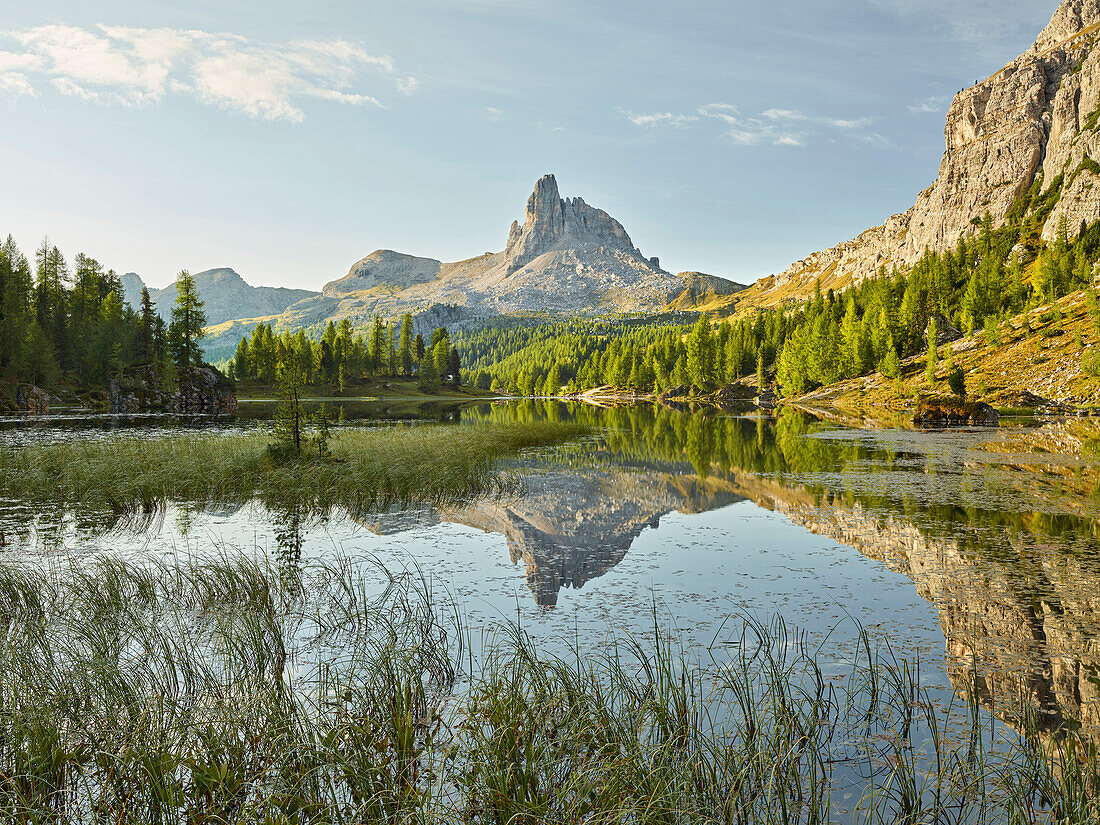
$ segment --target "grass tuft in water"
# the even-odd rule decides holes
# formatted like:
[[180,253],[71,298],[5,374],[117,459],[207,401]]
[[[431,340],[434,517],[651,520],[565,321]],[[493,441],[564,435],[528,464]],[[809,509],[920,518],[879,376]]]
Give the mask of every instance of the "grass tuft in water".
[[508,625],[480,663],[469,659],[460,621],[416,571],[394,574],[341,561],[310,564],[289,575],[262,562],[230,557],[188,565],[141,565],[108,560],[43,568],[0,567],[0,820],[17,822],[206,823],[560,823],[1089,822],[1096,818],[1097,751],[1080,731],[1049,737],[1025,719],[1022,736],[990,741],[991,723],[971,702],[938,709],[918,686],[908,665],[876,653],[865,633],[859,638],[862,655],[845,677],[826,676],[798,634],[776,621],[741,620],[739,630],[705,666],[693,660],[655,618],[651,636],[621,636],[600,653],[547,654],[516,625]]
[[519,425],[422,426],[340,431],[327,457],[281,460],[268,454],[269,436],[261,432],[239,435],[193,435],[161,438],[115,437],[109,440],[0,449],[0,494],[37,501],[109,510],[121,514],[158,511],[168,500],[201,504],[240,504],[256,497],[274,509],[322,513],[339,506],[354,515],[412,503],[445,504],[482,494],[509,490],[515,481],[493,471],[497,461],[526,449],[557,444],[585,433],[585,427],[559,423],[531,423]]

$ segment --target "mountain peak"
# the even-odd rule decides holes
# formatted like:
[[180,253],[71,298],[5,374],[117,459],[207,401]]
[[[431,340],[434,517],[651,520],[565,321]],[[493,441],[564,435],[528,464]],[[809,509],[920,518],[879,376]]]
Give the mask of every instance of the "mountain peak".
[[217,281],[225,283],[233,283],[238,282],[247,285],[242,276],[233,269],[228,267],[220,267],[193,273],[193,277],[197,282],[208,281]]
[[1100,0],[1062,0],[1048,25],[1039,36],[1033,47],[1034,51],[1043,52],[1061,45],[1090,28],[1100,23]]
[[519,270],[541,255],[555,248],[567,236],[571,245],[592,244],[616,248],[641,257],[621,224],[604,211],[590,206],[581,198],[577,197],[566,200],[561,199],[555,176],[549,173],[538,180],[527,202],[524,224],[512,223],[505,255],[509,274]]

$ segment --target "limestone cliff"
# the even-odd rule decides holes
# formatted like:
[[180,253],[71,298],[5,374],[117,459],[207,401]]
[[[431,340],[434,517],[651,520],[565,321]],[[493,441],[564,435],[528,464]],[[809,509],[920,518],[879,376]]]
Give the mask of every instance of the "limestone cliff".
[[998,72],[956,96],[947,115],[944,153],[935,182],[918,195],[913,207],[843,244],[805,257],[781,273],[758,281],[744,297],[752,305],[769,305],[806,295],[818,277],[826,287],[843,287],[870,277],[882,266],[911,265],[928,249],[942,250],[955,245],[959,237],[975,230],[972,222],[989,212],[995,224],[1003,220],[1019,196],[1041,178],[1041,187],[1061,186],[1059,201],[1042,228],[1042,237],[1052,240],[1064,218],[1072,236],[1082,221],[1100,220],[1100,168],[1092,162],[1100,159],[1100,49],[1095,48],[1100,31],[1100,2],[1096,0],[1062,0],[1051,21],[1028,50]]

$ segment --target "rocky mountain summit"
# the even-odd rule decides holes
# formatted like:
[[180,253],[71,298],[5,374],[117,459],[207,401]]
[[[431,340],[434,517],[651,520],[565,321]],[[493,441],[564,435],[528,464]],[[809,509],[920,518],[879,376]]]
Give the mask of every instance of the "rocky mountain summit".
[[662,269],[657,257],[646,257],[635,247],[624,226],[606,212],[590,205],[578,197],[562,199],[554,175],[546,175],[537,182],[526,204],[524,220],[512,222],[504,250],[453,263],[380,249],[354,264],[346,276],[325,285],[322,295],[289,308],[281,321],[296,326],[333,317],[364,320],[376,314],[392,318],[407,312],[455,324],[506,314],[537,312],[584,314],[608,312],[661,312],[688,291],[731,293],[744,288],[725,279],[693,273],[673,274]]
[[[216,268],[194,274],[196,287],[204,303],[209,325],[217,325],[234,319],[263,317],[280,314],[294,303],[316,296],[316,291],[275,287],[253,287],[231,268]],[[172,308],[176,299],[176,287],[174,283],[165,288],[148,290],[158,313],[166,322],[170,321]],[[135,309],[140,307],[142,289],[145,285],[140,276],[131,272],[122,276],[124,299]]]
[[976,230],[975,224],[988,212],[995,225],[1003,221],[1018,198],[1035,184],[1058,199],[1041,230],[1044,239],[1052,241],[1064,221],[1072,238],[1082,222],[1100,219],[1100,58],[1100,49],[1095,48],[1100,32],[1100,0],[1062,0],[1051,21],[1028,50],[998,72],[955,96],[944,127],[946,146],[936,182],[919,194],[912,207],[849,241],[799,260],[782,273],[760,280],[745,297],[755,304],[767,304],[806,294],[819,276],[826,287],[843,287],[873,276],[881,266],[913,265],[927,249],[940,251],[954,246],[960,237]]

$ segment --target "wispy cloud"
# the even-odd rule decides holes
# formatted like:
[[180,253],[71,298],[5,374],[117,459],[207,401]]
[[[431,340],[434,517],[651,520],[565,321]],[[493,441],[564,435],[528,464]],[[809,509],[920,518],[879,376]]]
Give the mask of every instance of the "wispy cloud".
[[627,111],[625,113],[630,122],[639,127],[648,128],[663,126],[675,128],[680,128],[699,119],[690,115],[674,114],[669,112],[646,114],[638,114]]
[[723,126],[724,136],[736,144],[744,146],[767,144],[776,146],[801,147],[805,145],[806,134],[792,125],[798,121],[805,120],[805,116],[792,110],[782,109],[770,109],[758,116],[743,116],[735,106],[727,103],[712,103],[699,107],[698,112],[701,116],[719,121]]
[[188,30],[150,29],[100,25],[89,29],[64,25],[48,25],[25,30],[0,33],[0,90],[31,96],[47,85],[65,94],[104,104],[139,105],[157,104],[170,94],[185,94],[206,104],[268,120],[303,121],[302,101],[310,98],[350,105],[382,106],[378,98],[358,89],[366,74],[386,78],[400,94],[413,94],[419,84],[416,78],[398,74],[391,57],[369,53],[358,43],[342,39],[262,43],[237,35]]
[[850,132],[863,129],[873,122],[873,118],[840,119],[810,115],[794,109],[774,107],[755,115],[744,115],[735,104],[716,102],[701,106],[692,114],[680,114],[669,112],[638,114],[628,111],[623,112],[629,121],[640,128],[667,126],[679,128],[701,121],[716,121],[721,124],[723,137],[738,145],[746,146],[767,145],[790,147],[802,147],[814,138],[831,131]]
[[947,105],[951,100],[950,96],[945,95],[943,96],[932,96],[907,107],[909,111],[919,114],[943,114]]

